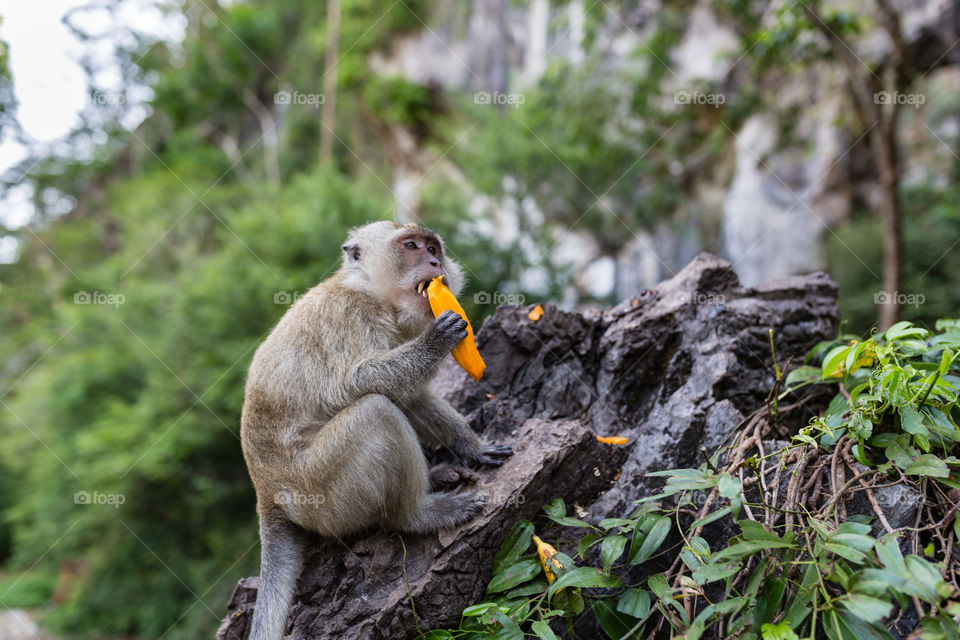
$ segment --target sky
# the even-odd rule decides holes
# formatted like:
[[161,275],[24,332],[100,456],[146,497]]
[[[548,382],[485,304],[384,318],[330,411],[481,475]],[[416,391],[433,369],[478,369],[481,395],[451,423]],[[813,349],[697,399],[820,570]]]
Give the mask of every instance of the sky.
[[[11,73],[13,77],[15,94],[19,102],[18,118],[27,135],[36,145],[56,149],[56,143],[80,123],[79,113],[91,100],[84,73],[77,61],[86,49],[61,20],[74,7],[111,5],[117,0],[0,0],[0,38],[9,44]],[[95,8],[76,15],[74,22],[88,33],[101,33],[127,27],[173,41],[182,40],[185,21],[181,16],[165,16],[153,0],[119,0],[115,18],[103,9]],[[31,210],[27,200],[29,193],[25,188],[16,186],[0,196],[0,221],[14,229],[29,220]],[[86,50],[105,62],[104,72],[96,78],[97,87],[107,91],[119,85],[119,71],[111,63],[114,40],[107,40]],[[13,139],[0,140],[0,174],[27,156],[28,149]],[[140,116],[123,124],[134,128],[147,112],[139,109]],[[4,245],[0,241],[0,254]]]

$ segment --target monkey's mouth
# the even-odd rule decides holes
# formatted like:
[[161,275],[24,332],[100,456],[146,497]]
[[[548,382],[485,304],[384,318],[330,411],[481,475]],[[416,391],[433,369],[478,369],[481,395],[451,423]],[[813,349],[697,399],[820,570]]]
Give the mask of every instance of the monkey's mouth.
[[418,294],[422,297],[426,299],[428,296],[427,292],[427,288],[431,280],[424,280],[417,285],[416,290]]
[[[417,294],[426,299],[428,298],[427,288],[428,288],[430,284],[436,277],[424,280],[417,284],[416,288]],[[438,275],[442,279],[441,281],[446,285],[446,280],[444,275]]]

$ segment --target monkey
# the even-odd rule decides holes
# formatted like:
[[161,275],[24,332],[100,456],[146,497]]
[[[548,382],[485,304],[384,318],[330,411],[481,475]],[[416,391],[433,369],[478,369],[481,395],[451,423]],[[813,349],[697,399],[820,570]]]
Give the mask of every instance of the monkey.
[[473,517],[483,506],[472,493],[431,492],[431,485],[473,476],[469,470],[445,465],[429,471],[421,443],[446,447],[465,462],[498,466],[513,452],[509,446],[483,445],[463,416],[428,386],[442,358],[466,336],[466,321],[449,309],[434,319],[426,294],[426,284],[440,276],[456,296],[463,285],[462,267],[447,254],[441,236],[421,225],[379,221],[352,229],[344,245],[340,269],[312,288],[292,305],[257,349],[248,370],[240,429],[242,450],[256,495],[261,545],[261,575],[250,635],[251,640],[282,640],[297,578],[302,568],[305,530],[336,539],[378,526],[419,535],[455,526]]

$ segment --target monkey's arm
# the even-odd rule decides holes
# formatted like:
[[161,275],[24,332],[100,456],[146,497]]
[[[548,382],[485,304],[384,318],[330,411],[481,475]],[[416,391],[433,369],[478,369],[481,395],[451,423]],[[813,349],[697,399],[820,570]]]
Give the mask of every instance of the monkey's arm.
[[503,458],[512,454],[512,448],[495,445],[483,445],[464,417],[445,400],[430,389],[424,389],[420,394],[401,406],[422,442],[434,445],[449,447],[455,454],[468,461],[498,466],[503,463]]
[[388,351],[363,358],[348,371],[347,384],[351,402],[369,394],[381,394],[402,405],[421,393],[426,382],[433,374],[440,359],[449,352],[466,334],[466,322],[455,312],[445,311],[440,317],[436,318],[424,333],[419,337]]

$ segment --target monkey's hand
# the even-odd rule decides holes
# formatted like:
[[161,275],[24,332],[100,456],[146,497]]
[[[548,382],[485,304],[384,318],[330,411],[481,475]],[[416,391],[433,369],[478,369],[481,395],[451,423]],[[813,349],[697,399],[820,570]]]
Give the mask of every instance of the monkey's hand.
[[469,456],[471,462],[493,466],[501,466],[504,462],[506,458],[513,455],[513,450],[511,446],[493,445],[484,445],[480,451]]
[[434,320],[424,335],[424,340],[429,347],[436,349],[438,356],[446,355],[462,340],[467,336],[467,322],[458,314],[451,310],[446,310]]

